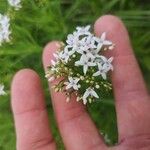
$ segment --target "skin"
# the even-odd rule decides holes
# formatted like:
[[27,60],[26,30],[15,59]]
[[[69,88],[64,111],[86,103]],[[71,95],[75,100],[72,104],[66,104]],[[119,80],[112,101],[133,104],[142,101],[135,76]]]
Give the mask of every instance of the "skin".
[[[150,117],[149,113],[150,107],[150,97],[148,93],[140,70],[132,49],[129,39],[127,31],[121,20],[115,16],[107,15],[99,18],[95,23],[94,29],[97,36],[98,36],[103,32],[107,32],[107,37],[116,44],[115,49],[106,54],[114,57],[114,70],[111,75],[114,90],[117,118],[119,137],[118,145],[111,147],[107,147],[91,119],[82,103],[77,103],[74,96],[70,102],[71,103],[66,103],[66,96],[62,93],[55,93],[50,87],[53,85],[49,85],[52,98],[52,102],[59,130],[65,146],[67,150],[139,150],[150,150]],[[43,90],[39,76],[32,70],[28,69],[24,69],[15,74],[13,79],[11,91],[11,96],[12,108],[14,116],[17,138],[17,150],[57,150],[55,141],[52,136],[46,108],[44,98]],[[50,61],[53,57],[52,53],[59,47],[59,42],[53,41],[48,44],[44,49],[43,54],[43,60],[44,70],[48,66]]]

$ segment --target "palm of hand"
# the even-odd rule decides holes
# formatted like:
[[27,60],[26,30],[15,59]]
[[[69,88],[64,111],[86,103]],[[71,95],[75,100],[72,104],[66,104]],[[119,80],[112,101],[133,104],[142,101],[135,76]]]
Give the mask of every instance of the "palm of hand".
[[[129,41],[127,32],[124,26],[120,20],[113,16],[103,16],[95,22],[95,33],[98,35],[104,31],[108,32],[109,37],[116,45],[115,50],[111,52],[115,59],[114,63],[115,69],[112,75],[112,79],[116,101],[117,120],[118,124],[119,138],[119,142],[116,146],[109,148],[105,145],[96,128],[87,113],[84,106],[80,103],[75,102],[75,96],[68,105],[65,101],[65,96],[61,93],[55,93],[51,88],[52,102],[56,118],[60,132],[64,142],[66,149],[71,150],[142,150],[150,150],[150,117],[149,113],[150,107],[150,98],[146,89],[140,70],[138,66]],[[47,113],[45,107],[43,92],[39,77],[36,73],[29,69],[25,69],[18,72],[13,79],[12,88],[12,106],[14,115],[17,137],[17,150],[56,150],[56,145],[54,140],[53,140],[49,125]],[[52,57],[52,53],[58,48],[58,42],[51,42],[45,47],[43,54],[43,62],[45,69]]]

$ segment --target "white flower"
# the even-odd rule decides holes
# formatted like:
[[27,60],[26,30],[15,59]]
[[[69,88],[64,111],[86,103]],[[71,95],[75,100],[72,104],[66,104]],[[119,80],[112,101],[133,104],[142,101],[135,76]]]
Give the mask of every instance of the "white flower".
[[74,34],[69,34],[67,37],[66,44],[67,42],[68,46],[74,48],[75,50],[77,46],[78,48],[79,43],[80,39],[79,41],[79,37],[78,33],[72,33]]
[[95,37],[95,41],[98,43],[97,48],[99,50],[101,50],[102,46],[107,46],[112,45],[112,42],[104,39],[106,39],[106,32],[102,33],[102,34],[100,38]]
[[76,77],[72,78],[74,77],[68,77],[69,82],[65,82],[64,84],[68,86],[66,86],[66,90],[67,90],[71,88],[75,89],[73,90],[78,90],[79,86],[80,88],[80,84],[78,84],[78,83],[80,79],[78,78],[74,78]]
[[[106,80],[108,71],[113,70],[113,64],[112,66],[113,57],[107,58],[101,54],[102,50],[106,50],[113,49],[114,45],[112,42],[106,39],[106,35],[105,31],[100,37],[96,37],[94,34],[89,31],[90,30],[90,26],[86,26],[84,27],[77,27],[75,31],[67,36],[66,45],[67,46],[63,45],[57,52],[53,54],[55,58],[55,59],[51,61],[52,67],[50,67],[50,70],[47,75],[47,78],[51,81],[55,80],[55,79],[63,77],[63,78],[60,82],[59,80],[58,87],[54,90],[59,91],[63,91],[66,93],[67,97],[67,101],[69,101],[72,94],[73,93],[75,93],[77,97],[77,101],[82,100],[84,104],[92,102],[94,99],[98,99],[99,97],[98,91],[100,90],[102,92],[104,87],[105,88],[109,90],[111,89],[111,85],[105,86],[101,86],[102,82],[102,81]],[[64,89],[62,88],[65,87]]]
[[101,66],[103,65],[99,63],[98,66],[98,71],[93,74],[93,76],[97,76],[101,75],[104,80],[106,80],[107,76],[106,75],[108,71],[109,70],[106,70],[104,66]]
[[8,16],[6,15],[4,15],[0,14],[0,45],[4,42],[9,42],[10,41],[10,37],[9,37],[11,33],[9,29],[10,24],[10,20]]
[[96,48],[95,41],[93,35],[91,35],[84,37],[81,41],[81,46],[82,46],[86,49],[92,49]]
[[81,35],[91,35],[91,32],[90,34],[89,30],[91,26],[89,25],[88,25],[84,27],[77,27],[76,29],[78,34]]
[[113,57],[110,57],[108,60],[107,58],[103,56],[102,59],[103,63],[102,61],[103,65],[103,68],[108,71],[111,70],[113,71],[113,67],[111,63],[112,63],[113,59]]
[[87,99],[89,96],[97,98],[99,98],[98,94],[93,90],[94,89],[90,87],[87,89],[86,90],[83,96],[83,103],[86,104],[87,103]]
[[15,8],[15,10],[19,10],[22,6],[21,5],[21,0],[8,0],[9,5]]
[[93,59],[95,58],[91,52],[90,50],[86,49],[86,47],[81,47],[77,49],[76,52],[79,52],[77,53],[82,54],[81,58],[84,57],[90,58]]
[[75,66],[81,66],[79,65],[83,66],[83,71],[86,76],[86,73],[88,69],[89,66],[94,66],[97,64],[88,60],[90,59],[86,56],[84,55],[83,54],[80,60],[75,62]]
[[70,57],[70,56],[74,54],[75,50],[71,49],[73,50],[69,50],[69,47],[67,45],[64,50],[64,51],[61,52],[59,56],[61,56],[59,57],[67,63]]
[[4,85],[0,84],[0,95],[6,95],[6,92],[4,90]]

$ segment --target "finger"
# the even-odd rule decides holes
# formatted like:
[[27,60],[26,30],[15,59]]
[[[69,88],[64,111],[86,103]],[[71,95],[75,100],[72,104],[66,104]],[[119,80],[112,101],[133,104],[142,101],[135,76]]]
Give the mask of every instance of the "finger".
[[[75,150],[84,150],[82,149],[88,150],[92,148],[101,150],[105,150],[106,147],[103,142],[99,135],[99,134],[94,124],[91,120],[86,111],[84,107],[81,103],[76,102],[76,98],[77,97],[73,96],[70,102],[66,104],[66,96],[62,93],[57,93],[52,89],[50,88],[52,99],[52,101],[56,117],[58,124],[66,149]],[[50,60],[53,59],[53,54],[59,47],[58,42],[50,42],[52,43],[48,44],[44,50],[43,55],[43,61],[45,70],[47,69],[46,68],[49,64]]]
[[52,135],[49,128],[48,116],[46,111],[42,87],[40,80],[37,74],[33,71],[28,69],[24,69],[24,70],[19,71],[15,76],[12,83],[11,95],[12,101],[12,108],[14,116],[17,138],[17,149],[20,150],[32,150],[36,149],[43,150],[54,150],[56,149],[54,139],[53,141]]
[[148,100],[148,96],[147,92],[142,75],[137,62],[130,44],[128,34],[126,29],[121,20],[116,17],[110,15],[106,15],[97,20],[95,24],[95,33],[98,35],[105,31],[107,34],[108,39],[112,40],[115,44],[116,45],[114,50],[110,52],[109,50],[108,55],[114,56],[114,70],[112,74],[112,79],[114,90],[116,101],[116,106],[118,122],[119,133],[120,139],[125,137],[130,136],[141,134],[147,134],[148,130],[150,132],[149,128],[150,124],[150,116],[149,114],[150,104]]

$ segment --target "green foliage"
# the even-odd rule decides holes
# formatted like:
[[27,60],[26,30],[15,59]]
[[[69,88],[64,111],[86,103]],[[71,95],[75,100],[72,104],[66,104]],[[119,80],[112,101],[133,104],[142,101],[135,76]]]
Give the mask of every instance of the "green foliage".
[[[10,86],[12,78],[16,71],[23,68],[31,68],[37,71],[40,75],[43,81],[47,101],[48,111],[52,112],[51,104],[49,101],[49,97],[48,90],[42,66],[41,57],[43,47],[51,40],[64,40],[67,34],[73,31],[77,25],[81,25],[94,24],[94,22],[99,16],[110,13],[119,16],[123,20],[129,31],[136,56],[141,67],[148,87],[150,87],[150,49],[148,45],[150,40],[150,13],[149,9],[150,5],[147,0],[140,1],[138,0],[133,1],[129,0],[60,0],[24,0],[22,9],[16,12],[9,9],[12,19],[11,26],[13,34],[12,35],[12,42],[9,44],[4,44],[0,49],[0,82],[3,82],[6,86],[8,96],[4,97],[0,97],[0,150],[15,150],[15,136],[10,105]],[[101,126],[101,130],[109,135],[108,136],[111,140],[110,144],[114,144],[117,140],[117,131],[114,104],[112,97],[107,100],[94,103],[89,108],[90,113],[98,128]],[[59,141],[60,137],[52,113],[50,113],[51,122],[52,122],[53,133],[57,141]],[[6,12],[8,5],[6,0],[0,0],[0,13]],[[62,143],[58,142],[58,146],[60,150],[63,149]]]

